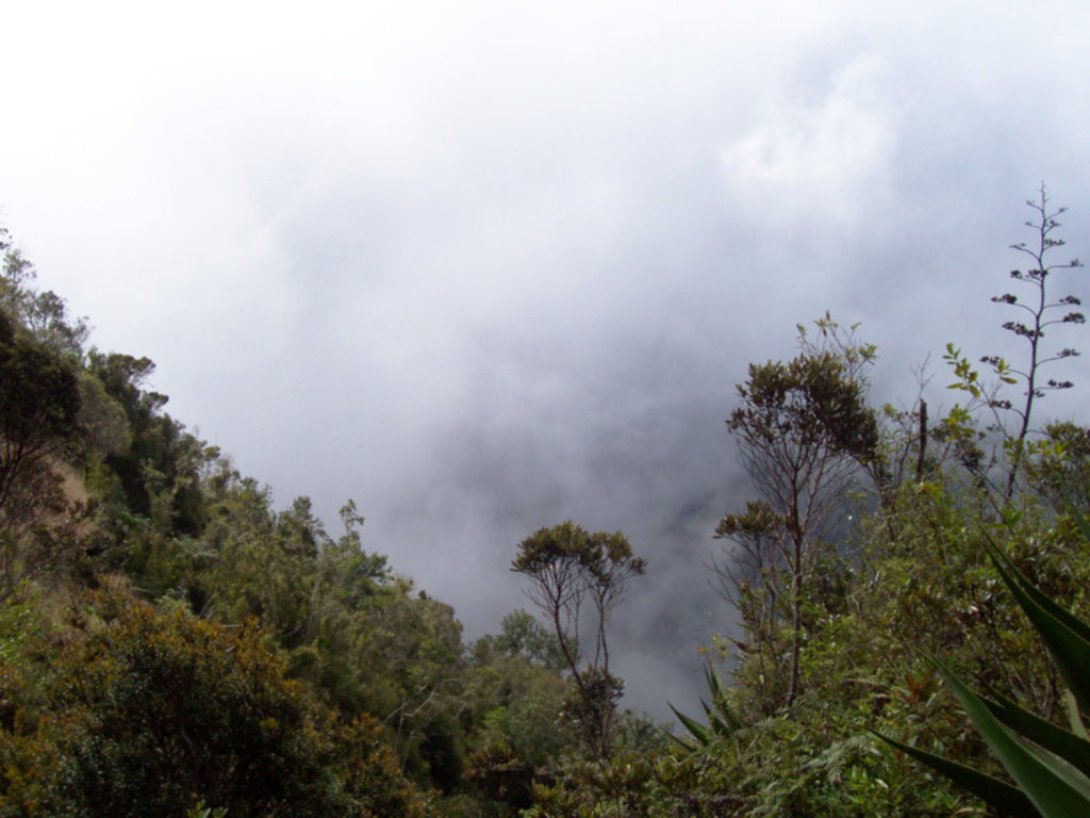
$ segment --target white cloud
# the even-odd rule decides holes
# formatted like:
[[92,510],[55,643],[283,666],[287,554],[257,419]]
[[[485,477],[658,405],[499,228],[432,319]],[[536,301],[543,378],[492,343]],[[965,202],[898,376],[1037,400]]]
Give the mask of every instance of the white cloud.
[[[1090,165],[1083,150],[1090,109],[1081,88],[1090,66],[1084,47],[1090,14],[1082,3],[826,2],[511,2],[288,3],[59,3],[42,0],[5,9],[5,127],[0,130],[0,213],[52,286],[97,324],[100,345],[156,358],[173,412],[202,429],[285,499],[305,491],[330,518],[347,495],[368,515],[367,541],[483,628],[504,613],[493,601],[477,612],[481,574],[495,600],[511,600],[503,566],[514,541],[554,513],[637,532],[654,554],[632,633],[700,582],[709,531],[730,497],[732,461],[722,421],[747,360],[791,354],[794,325],[830,308],[882,346],[884,367],[903,373],[949,336],[968,341],[996,327],[986,299],[1024,215],[1019,205],[1043,175],[1065,205],[1072,251],[1090,230]],[[704,610],[681,641],[708,637]]]
[[795,225],[808,219],[819,229],[830,225],[848,229],[873,214],[876,203],[888,196],[892,163],[896,156],[899,119],[895,86],[883,74],[882,60],[874,56],[863,56],[852,61],[830,78],[828,91],[812,104],[790,95],[780,98],[778,108],[764,121],[723,148],[720,157],[725,186],[738,210],[754,219]]

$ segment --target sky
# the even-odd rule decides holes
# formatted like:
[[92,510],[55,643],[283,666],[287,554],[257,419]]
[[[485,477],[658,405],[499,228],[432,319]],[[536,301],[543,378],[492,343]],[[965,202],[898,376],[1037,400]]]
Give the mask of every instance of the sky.
[[[731,627],[732,614],[711,583],[716,521],[752,497],[724,424],[748,363],[792,356],[797,326],[829,312],[880,348],[872,382],[876,400],[911,405],[921,370],[937,404],[953,404],[940,356],[951,341],[971,355],[1023,353],[999,328],[1010,316],[989,300],[1023,262],[1008,245],[1033,238],[1023,226],[1042,180],[1059,206],[1070,255],[1090,254],[1090,7],[1083,2],[677,1],[306,3],[74,3],[16,0],[5,9],[0,140],[0,221],[39,271],[39,282],[90,319],[98,348],[151,357],[159,365],[151,386],[171,396],[168,410],[270,487],[279,506],[307,494],[330,525],[347,497],[366,515],[365,544],[455,609],[469,639],[494,630],[505,612],[530,605],[509,565],[518,542],[538,528],[572,518],[591,530],[623,530],[650,567],[615,614],[614,654],[630,705],[667,717],[666,700],[694,710],[702,681],[700,648]],[[1079,389],[1048,399],[1056,417],[1076,417]],[[1090,387],[1087,359],[1074,359],[1062,374]],[[1073,272],[1064,291],[1090,297],[1084,273]]]

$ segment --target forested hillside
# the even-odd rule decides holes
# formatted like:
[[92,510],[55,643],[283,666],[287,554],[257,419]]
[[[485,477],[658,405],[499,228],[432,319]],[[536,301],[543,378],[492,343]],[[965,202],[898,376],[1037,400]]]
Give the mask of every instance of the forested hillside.
[[169,414],[167,396],[151,391],[152,360],[93,348],[85,322],[69,315],[63,298],[37,286],[34,268],[3,231],[0,289],[0,816],[201,816],[931,816],[990,813],[980,802],[875,737],[874,733],[1005,776],[946,688],[932,657],[977,687],[994,689],[1054,724],[1069,724],[1062,682],[985,553],[992,542],[1045,594],[1082,617],[1090,614],[1090,563],[1082,516],[1090,506],[1090,432],[1079,421],[1047,421],[1048,393],[1073,388],[1063,365],[1078,354],[1079,301],[1052,205],[1043,191],[1031,204],[1031,238],[1015,247],[1026,263],[995,298],[998,330],[1016,338],[1019,357],[968,356],[953,341],[944,352],[949,405],[932,408],[909,376],[901,407],[872,405],[867,389],[879,350],[828,315],[800,328],[795,358],[753,364],[725,416],[753,485],[713,532],[726,546],[713,574],[741,621],[736,631],[709,639],[706,712],[680,713],[673,734],[620,706],[624,682],[610,672],[609,615],[643,574],[655,571],[619,532],[589,532],[571,520],[538,530],[511,547],[511,569],[524,579],[533,610],[510,612],[491,635],[467,644],[452,608],[427,594],[366,545],[363,509],[346,499],[336,530],[328,530],[304,496],[275,509],[269,489]]

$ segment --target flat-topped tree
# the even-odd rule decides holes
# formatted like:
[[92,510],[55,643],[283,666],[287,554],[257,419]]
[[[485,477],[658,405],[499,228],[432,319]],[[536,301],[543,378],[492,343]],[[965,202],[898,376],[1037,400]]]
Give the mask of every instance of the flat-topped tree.
[[[625,592],[631,579],[646,572],[646,560],[636,557],[623,533],[590,532],[570,521],[549,528],[542,528],[521,543],[510,570],[530,577],[532,584],[525,592],[552,623],[562,653],[575,685],[578,699],[574,716],[585,744],[594,757],[603,758],[608,755],[617,703],[623,690],[622,682],[610,674],[607,623],[610,614]],[[580,644],[580,613],[587,604],[594,610],[594,651],[586,653],[590,660],[580,668],[584,654]]]

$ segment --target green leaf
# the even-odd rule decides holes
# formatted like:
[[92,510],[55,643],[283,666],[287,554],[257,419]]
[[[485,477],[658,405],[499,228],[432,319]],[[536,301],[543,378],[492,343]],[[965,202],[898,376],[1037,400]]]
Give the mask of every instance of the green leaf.
[[1090,666],[1090,628],[1033,586],[991,542],[986,542],[985,547],[1002,578],[1042,638],[1065,683],[1074,695],[1082,712],[1090,712],[1090,681],[1085,672]]
[[704,746],[708,745],[710,741],[710,737],[707,728],[702,725],[698,722],[682,713],[671,704],[668,705],[675,715],[690,734],[696,739],[698,743]]
[[1022,738],[1032,741],[1074,766],[1086,775],[1090,777],[1090,743],[1076,735],[1061,729],[1029,712],[1001,694],[993,693],[994,699],[980,697],[993,715]]
[[994,717],[986,704],[938,661],[933,659],[932,663],[951,687],[978,731],[1026,795],[1046,818],[1086,818],[1090,813],[1090,780],[1068,764],[1020,740]]
[[[1022,589],[1027,594],[1040,606],[1074,632],[1084,640],[1090,643],[1090,626],[1056,603],[1049,597],[1038,589],[1019,571],[1011,560],[997,548],[989,538],[984,545],[994,561],[999,561],[1009,576],[1008,583],[1010,578],[1016,580]],[[1014,519],[1020,519],[1020,514]],[[1090,536],[1090,528],[1087,535]]]
[[743,724],[727,704],[721,680],[715,671],[709,665],[705,670],[706,684],[711,695],[712,705],[707,705],[702,701],[705,711],[712,723],[719,726],[719,733],[725,735],[742,728]]
[[899,750],[934,769],[990,805],[1002,810],[1004,814],[1014,818],[1041,818],[1041,815],[1022,791],[1003,781],[966,766],[895,740],[876,732],[872,731],[874,735]]
[[1069,718],[1069,723],[1071,728],[1071,732],[1085,741],[1090,742],[1090,737],[1082,720],[1075,697],[1070,690],[1064,690],[1063,695],[1064,706]]

